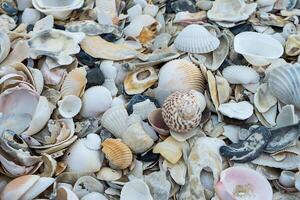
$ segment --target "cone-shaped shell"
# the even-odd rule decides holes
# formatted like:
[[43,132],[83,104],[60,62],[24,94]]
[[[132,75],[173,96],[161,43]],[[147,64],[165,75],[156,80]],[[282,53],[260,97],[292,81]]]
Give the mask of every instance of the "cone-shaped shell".
[[158,87],[171,92],[180,91],[188,91],[192,89],[197,91],[202,92],[205,90],[205,79],[201,72],[199,68],[192,63],[186,60],[178,59],[179,60],[174,60],[167,63],[160,69]]
[[102,150],[108,160],[109,160],[110,164],[113,168],[120,169],[124,169],[130,166],[132,162],[133,156],[131,151],[127,145],[123,143],[120,139],[106,139],[102,144],[103,147]]
[[289,65],[284,65],[276,68],[271,71],[270,74],[268,81],[268,86],[271,91],[272,94],[281,101],[286,104],[293,104],[295,107],[300,108],[300,65],[296,64],[292,65],[288,64]]
[[202,111],[206,108],[206,102],[204,96],[200,93],[194,90],[187,92],[176,92],[169,96],[165,101],[162,108],[162,115],[165,122],[170,129],[176,132],[185,133],[195,128],[200,124]]
[[85,69],[83,67],[81,68],[77,68],[71,71],[66,77],[62,85],[61,89],[61,93],[62,97],[64,97],[68,95],[74,95],[80,97],[83,95],[86,85],[87,81],[86,76],[87,73]]
[[234,84],[245,84],[258,83],[259,81],[259,74],[253,69],[249,67],[241,65],[233,65],[225,68],[222,72],[223,76],[229,83]]
[[179,33],[174,42],[175,47],[179,50],[182,51],[190,53],[206,53],[210,52],[214,50],[219,46],[220,42],[218,38],[213,35],[203,26],[195,24],[193,24],[186,27]]

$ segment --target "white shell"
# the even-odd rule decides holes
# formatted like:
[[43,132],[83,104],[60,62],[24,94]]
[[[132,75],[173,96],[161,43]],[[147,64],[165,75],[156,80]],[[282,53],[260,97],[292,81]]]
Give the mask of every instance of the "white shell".
[[127,10],[128,17],[129,21],[131,21],[135,18],[141,15],[142,15],[142,8],[139,4],[135,4],[137,5],[133,6]]
[[34,25],[41,17],[41,13],[35,9],[31,8],[26,8],[22,14],[21,21],[22,19],[22,23],[29,24],[30,24]]
[[108,78],[115,79],[117,75],[117,69],[114,65],[113,67],[114,62],[110,60],[106,60],[102,61],[100,65],[100,69],[102,72],[105,78]]
[[300,172],[298,171],[295,175],[295,186],[299,192],[300,190]]
[[293,65],[287,64],[289,65],[284,65],[276,68],[271,71],[269,77],[268,82],[268,86],[272,94],[281,101],[286,104],[293,104],[295,107],[300,108],[300,65],[298,64]]
[[79,200],[79,199],[76,195],[71,189],[72,188],[69,188],[65,186],[59,186],[58,190],[57,191],[56,200]]
[[65,118],[71,118],[75,116],[79,113],[80,109],[81,109],[82,103],[80,98],[74,95],[67,95],[60,101],[58,101],[58,106],[59,104],[58,110],[61,116]]
[[99,115],[99,114],[104,112],[111,106],[112,98],[111,94],[109,90],[102,86],[95,86],[86,90],[82,98],[82,108],[80,112],[80,114],[84,117],[94,117]]
[[127,182],[123,187],[121,191],[120,200],[153,200],[149,189],[146,183],[143,181],[139,179],[134,179],[134,180]]
[[283,186],[287,188],[290,188],[295,186],[295,173],[291,171],[282,171],[279,178],[279,183]]
[[277,103],[277,101],[276,97],[273,96],[268,88],[266,83],[264,83],[259,86],[254,96],[254,104],[258,111],[262,113],[266,112],[273,106]]
[[139,36],[143,28],[151,25],[155,23],[156,21],[152,16],[148,15],[140,15],[133,19],[129,25],[124,28],[124,34],[128,37],[134,37],[134,38]]
[[143,12],[144,14],[149,15],[153,17],[155,17],[158,12],[159,8],[159,6],[152,4],[148,4],[146,5],[148,6],[144,7]]
[[222,114],[230,118],[232,118],[242,120],[248,119],[253,113],[253,107],[250,103],[246,101],[242,101],[242,102],[235,103],[237,102],[232,102],[221,104],[218,109]]
[[0,31],[0,63],[7,57],[10,51],[10,49],[11,45],[10,40],[8,36],[4,31]]
[[238,53],[242,54],[249,63],[255,66],[262,66],[267,65],[271,63],[272,59],[276,59],[280,57],[283,53],[283,48],[280,42],[273,38],[269,35],[261,33],[253,32],[243,32],[235,36],[234,41],[234,50]]
[[85,146],[90,149],[92,150],[96,150],[95,151],[100,149],[101,141],[101,137],[100,139],[99,135],[93,133],[89,133],[91,134],[88,134],[85,141],[84,142]]
[[111,132],[114,136],[118,138],[122,138],[122,134],[126,131],[127,127],[128,114],[124,106],[114,106],[106,111],[103,115],[101,119],[101,123],[104,128]]
[[174,42],[175,47],[179,50],[182,51],[192,53],[206,53],[210,52],[214,50],[218,47],[220,43],[219,39],[210,33],[205,27],[200,25],[193,24],[186,27],[179,33]]
[[18,10],[22,11],[26,8],[28,8],[32,7],[32,0],[16,0]]
[[122,176],[122,172],[121,170],[117,170],[107,167],[103,167],[97,174],[97,179],[105,181],[114,181],[120,179]]
[[133,114],[135,114],[141,117],[142,121],[143,120],[147,119],[149,114],[154,110],[156,109],[156,108],[155,104],[148,99],[142,102],[137,103],[133,105]]
[[41,177],[36,181],[38,182],[35,182],[33,186],[32,186],[23,194],[21,198],[18,198],[21,200],[34,199],[41,193],[45,190],[51,185],[52,185],[55,180],[54,178],[48,177]]
[[81,200],[107,200],[107,198],[103,195],[100,193],[94,192],[92,192],[88,194],[81,198]]
[[243,84],[258,83],[259,81],[259,74],[253,69],[249,67],[241,65],[233,65],[225,68],[222,72],[223,77],[230,83],[233,84]]
[[86,176],[81,176],[75,183],[73,189],[74,193],[80,198],[81,198],[86,195],[92,192],[97,192],[101,193],[104,191],[104,187],[102,183],[93,177],[88,175]]
[[299,121],[298,117],[295,112],[294,105],[287,105],[283,107],[282,108],[280,112],[277,117],[276,121],[277,127],[282,127],[290,125],[295,124]]

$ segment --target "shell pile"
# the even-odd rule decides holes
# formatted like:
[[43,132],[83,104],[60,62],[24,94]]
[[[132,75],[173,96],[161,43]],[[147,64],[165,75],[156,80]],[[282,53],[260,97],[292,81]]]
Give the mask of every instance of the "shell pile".
[[300,0],[0,0],[0,200],[29,200],[38,199],[61,200],[255,200],[279,200],[300,199],[300,25]]

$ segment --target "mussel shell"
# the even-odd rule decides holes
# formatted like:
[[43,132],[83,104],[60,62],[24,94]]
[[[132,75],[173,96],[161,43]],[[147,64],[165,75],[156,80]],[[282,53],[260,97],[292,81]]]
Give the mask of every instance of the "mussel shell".
[[88,87],[90,87],[98,85],[102,85],[104,83],[105,79],[105,78],[102,72],[99,67],[97,67],[87,70],[87,76],[86,74],[87,82]]
[[133,112],[133,105],[144,101],[148,99],[155,104],[155,106],[159,108],[160,107],[158,102],[154,98],[147,96],[142,95],[140,94],[136,94],[138,95],[134,95],[129,102],[126,108],[129,115]]
[[271,135],[270,130],[263,126],[260,126],[260,127],[250,130],[251,134],[244,140],[237,143],[234,143],[227,146],[222,146],[220,149],[220,154],[225,157],[227,157],[236,162],[243,163],[251,161],[258,157],[262,154],[264,149],[268,143]]

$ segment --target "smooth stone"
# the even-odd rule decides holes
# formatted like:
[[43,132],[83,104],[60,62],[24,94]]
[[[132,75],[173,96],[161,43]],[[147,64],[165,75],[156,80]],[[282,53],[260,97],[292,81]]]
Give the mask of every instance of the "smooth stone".
[[145,181],[148,186],[153,197],[153,199],[158,200],[168,200],[169,198],[170,191],[171,187],[171,183],[166,179],[166,175],[165,172],[159,171],[161,172],[154,172],[146,176],[145,177]]
[[41,13],[35,9],[31,8],[26,8],[23,13],[21,19],[22,23],[28,24],[32,24],[32,25],[36,23],[41,17]]

